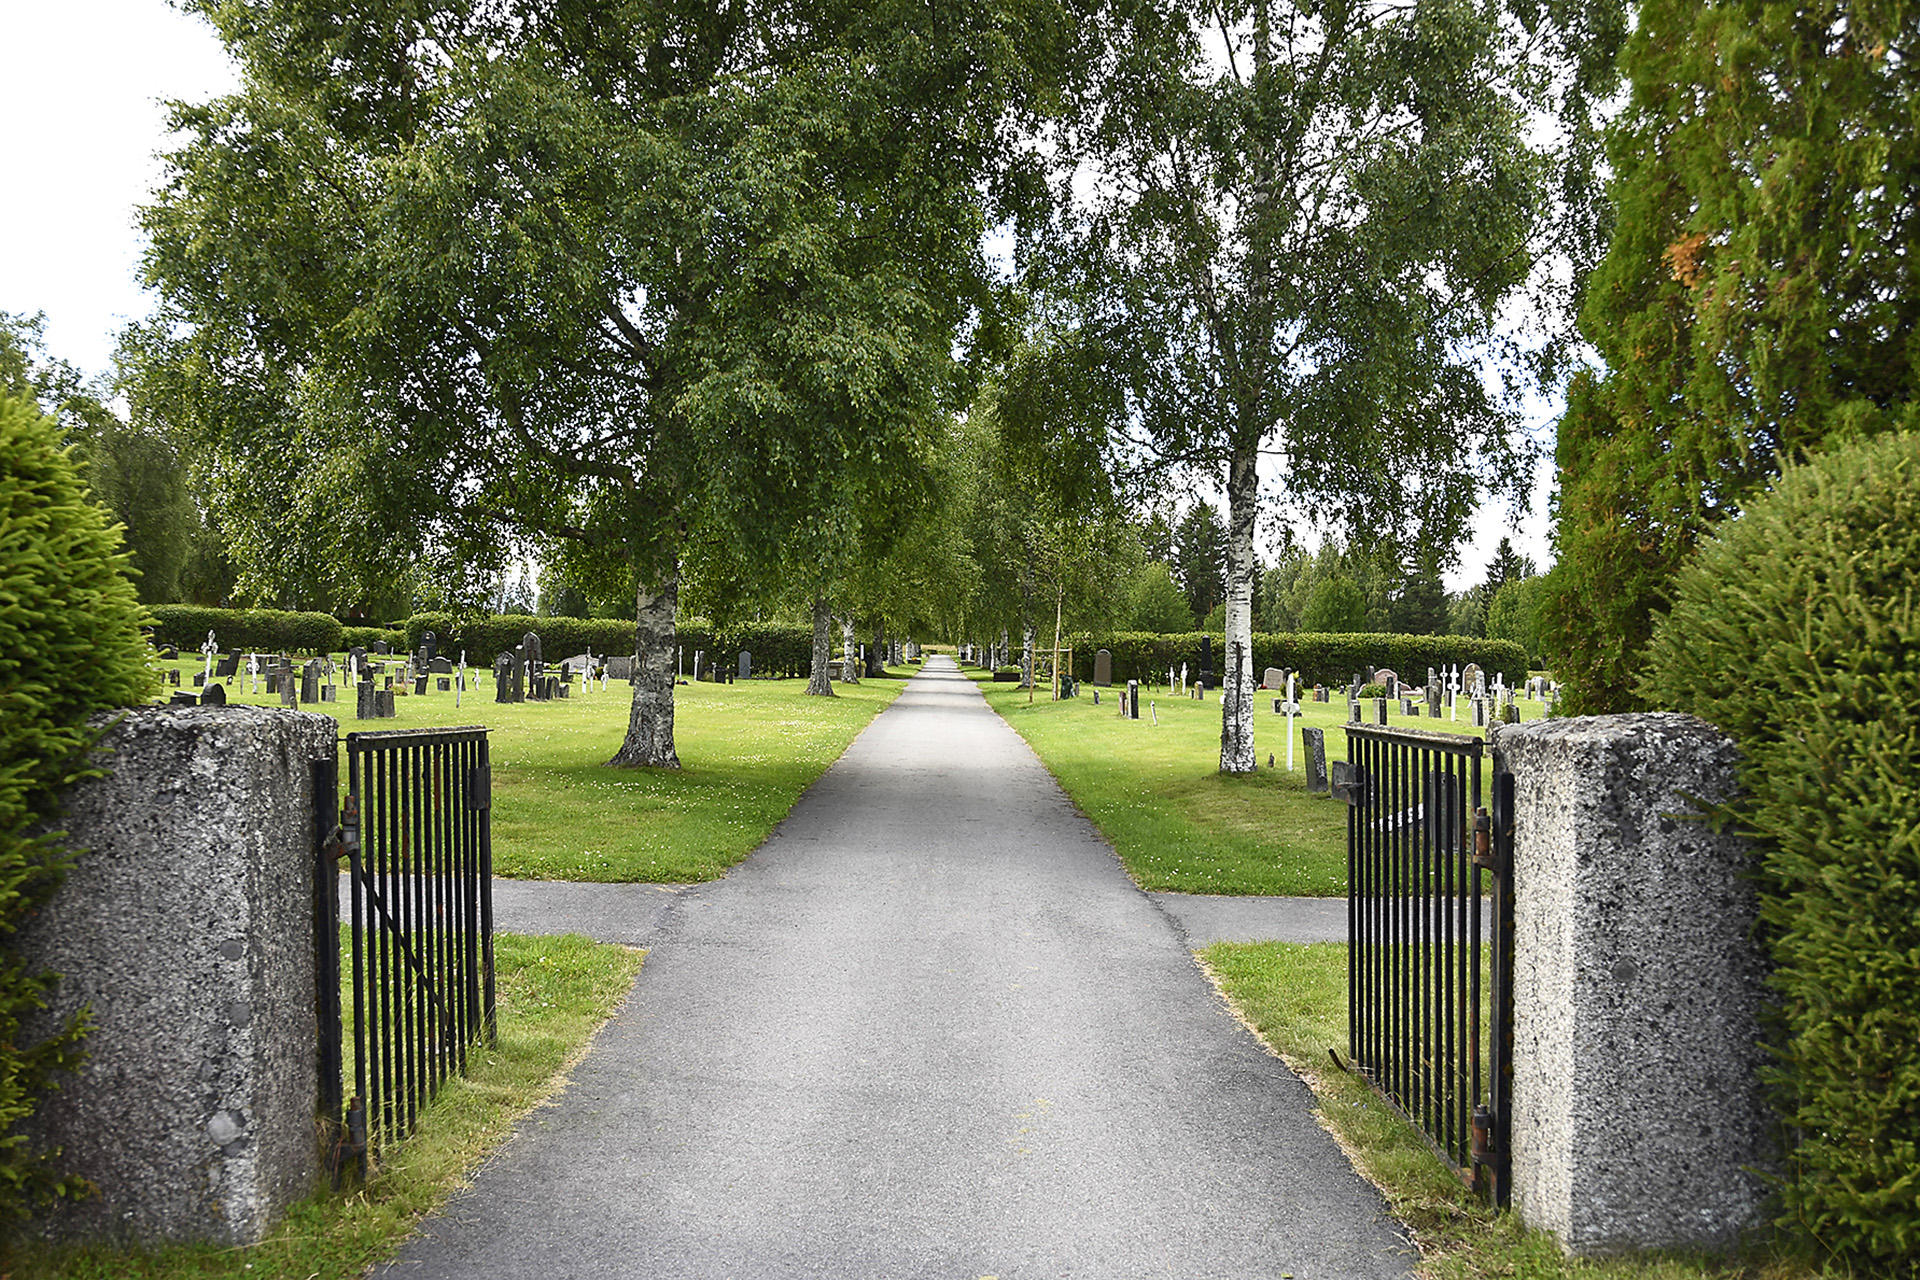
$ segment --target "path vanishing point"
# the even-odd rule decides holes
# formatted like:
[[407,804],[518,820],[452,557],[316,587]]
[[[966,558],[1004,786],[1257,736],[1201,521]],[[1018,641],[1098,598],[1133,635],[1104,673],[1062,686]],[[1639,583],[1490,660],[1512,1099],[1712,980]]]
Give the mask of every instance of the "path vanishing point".
[[1233,1019],[1195,963],[1174,920],[1138,887],[1026,746],[947,659],[935,657],[807,793],[769,841],[722,880],[669,896],[636,986],[556,1102],[537,1112],[382,1274],[406,1278],[941,1279],[1367,1280],[1408,1275],[1415,1256],[1381,1201],[1312,1118],[1310,1091]]

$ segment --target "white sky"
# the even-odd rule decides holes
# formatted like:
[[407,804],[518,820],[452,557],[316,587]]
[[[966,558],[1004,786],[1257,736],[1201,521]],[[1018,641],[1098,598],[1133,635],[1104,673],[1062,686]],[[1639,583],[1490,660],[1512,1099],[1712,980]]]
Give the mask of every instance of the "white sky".
[[[0,173],[8,178],[0,207],[0,312],[45,314],[48,351],[92,375],[106,371],[119,329],[152,309],[136,278],[143,243],[133,219],[160,175],[156,153],[168,148],[163,100],[205,101],[235,88],[235,72],[207,23],[156,0],[0,0],[0,30],[6,33],[0,88]],[[1537,479],[1532,507],[1516,532],[1505,509],[1482,508],[1471,542],[1446,584],[1453,591],[1481,580],[1501,536],[1512,535],[1516,549],[1544,568],[1548,561],[1546,502],[1552,475],[1549,455]],[[1543,430],[1559,410],[1557,403],[1541,407]],[[1278,541],[1270,518],[1261,540],[1264,548]],[[1295,533],[1308,546],[1319,541],[1314,530],[1302,528]]]

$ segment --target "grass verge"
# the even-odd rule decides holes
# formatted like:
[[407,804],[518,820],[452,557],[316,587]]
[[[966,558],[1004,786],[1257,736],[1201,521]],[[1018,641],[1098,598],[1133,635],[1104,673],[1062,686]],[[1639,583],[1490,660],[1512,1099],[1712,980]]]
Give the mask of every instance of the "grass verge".
[[[911,670],[836,687],[836,698],[806,697],[803,680],[753,680],[726,685],[688,684],[676,687],[675,732],[680,771],[604,767],[626,734],[631,690],[624,682],[552,702],[494,703],[489,680],[456,705],[452,692],[395,698],[394,720],[356,721],[350,703],[316,703],[304,708],[339,718],[342,731],[481,724],[489,728],[493,782],[492,839],[496,874],[519,878],[611,882],[685,883],[715,879],[761,844],[804,791],[899,692]],[[227,690],[235,703],[279,706],[278,696],[251,693],[243,676]],[[176,662],[187,685],[202,663]]]
[[392,1150],[364,1187],[317,1194],[294,1206],[265,1242],[245,1249],[181,1244],[138,1253],[93,1246],[66,1248],[32,1247],[14,1258],[11,1280],[254,1280],[262,1276],[344,1280],[389,1257],[422,1217],[445,1203],[528,1112],[558,1092],[594,1036],[628,992],[641,963],[641,952],[578,937],[537,937],[496,935],[497,1047],[476,1052],[469,1077],[450,1079],[422,1114],[416,1134]]
[[1828,1275],[1793,1259],[1769,1256],[1718,1258],[1683,1255],[1645,1255],[1601,1260],[1564,1258],[1551,1235],[1525,1229],[1511,1213],[1495,1212],[1473,1197],[1426,1145],[1419,1133],[1357,1077],[1334,1068],[1326,1050],[1346,1046],[1347,949],[1346,944],[1218,943],[1199,953],[1201,962],[1237,1015],[1311,1087],[1319,1103],[1316,1116],[1348,1153],[1361,1173],[1381,1189],[1396,1217],[1408,1227],[1422,1253],[1421,1274],[1434,1280],[1477,1280],[1496,1276],[1520,1280],[1809,1280]]

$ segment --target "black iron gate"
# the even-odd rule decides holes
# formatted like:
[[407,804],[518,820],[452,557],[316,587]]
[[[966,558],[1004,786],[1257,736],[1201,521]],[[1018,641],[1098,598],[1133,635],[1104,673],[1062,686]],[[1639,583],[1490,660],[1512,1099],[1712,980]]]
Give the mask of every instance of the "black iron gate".
[[[1418,730],[1349,724],[1346,776],[1334,780],[1349,804],[1349,1051],[1356,1069],[1409,1119],[1467,1182],[1503,1205],[1508,1199],[1508,1089],[1511,1076],[1512,895],[1510,874],[1511,776],[1498,769],[1486,740]],[[1483,783],[1491,783],[1492,813],[1483,806]]]
[[[366,1148],[410,1133],[422,1108],[450,1073],[465,1071],[468,1046],[495,1037],[495,1007],[490,829],[490,762],[485,728],[477,727],[350,733],[346,738],[349,786],[336,816],[324,812],[334,802],[336,770],[328,761],[319,804],[321,892],[316,895],[316,969],[321,1021],[321,1114],[337,1126],[336,1168],[364,1159]],[[346,871],[351,1007],[343,1008],[338,891],[327,892]],[[344,1039],[350,1026],[353,1044],[353,1096],[344,1100]]]

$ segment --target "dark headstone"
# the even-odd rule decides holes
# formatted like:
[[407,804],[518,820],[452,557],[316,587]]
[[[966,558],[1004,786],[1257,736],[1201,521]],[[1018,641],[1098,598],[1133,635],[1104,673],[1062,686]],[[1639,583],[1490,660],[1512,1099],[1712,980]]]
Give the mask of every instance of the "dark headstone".
[[394,676],[391,674],[384,674],[382,689],[389,691],[394,687]]
[[631,681],[634,677],[634,659],[629,656],[609,656],[606,660],[606,667],[607,677],[611,680],[622,680]]
[[321,687],[319,701],[323,703],[332,703],[336,701],[336,695],[337,691],[335,686],[331,684],[326,684]]
[[372,652],[376,655],[383,656],[387,656],[391,654],[391,647],[389,642],[383,640],[376,641],[372,647]]
[[426,668],[430,674],[451,676],[452,672],[452,666],[446,658],[440,657],[431,657]]
[[376,718],[395,718],[396,714],[394,692],[390,687],[376,691],[375,695],[376,703]]
[[181,689],[172,693],[169,704],[187,706],[198,705],[200,701],[200,696],[189,690]]
[[512,702],[512,686],[515,663],[511,653],[502,653],[496,657],[492,669],[495,685],[496,703]]
[[1322,793],[1328,790],[1327,763],[1325,749],[1325,729],[1316,727],[1304,727],[1302,731],[1306,767],[1307,789],[1310,794]]
[[1422,785],[1424,826],[1436,851],[1449,852],[1457,849],[1464,835],[1466,812],[1462,799],[1463,793],[1462,778],[1457,773],[1433,771],[1425,774]]
[[375,686],[373,680],[363,680],[356,685],[356,719],[367,719],[376,718],[378,714]]
[[528,632],[523,637],[520,648],[522,652],[523,661],[537,663],[543,661],[543,656],[540,637],[536,633]]
[[571,680],[559,679],[556,684],[556,693],[559,698],[563,699],[570,698]]
[[1357,724],[1363,720],[1361,703],[1356,699],[1349,699],[1349,722]]
[[303,703],[310,704],[320,700],[319,692],[323,672],[321,660],[313,659],[302,667],[300,698]]
[[743,680],[751,678],[752,670],[752,656],[750,651],[742,651],[738,657],[737,670],[737,678]]
[[1399,698],[1400,715],[1405,716],[1413,716],[1415,713],[1412,698],[1403,696]]
[[1330,700],[1328,691],[1324,685],[1315,685],[1313,691],[1313,701],[1317,703],[1326,703]]
[[1100,687],[1109,687],[1112,683],[1112,665],[1111,654],[1108,649],[1103,648],[1096,651],[1094,659],[1093,684]]
[[[193,683],[196,688],[204,686],[207,682],[206,676],[204,672],[196,672],[193,676]],[[177,671],[175,672],[176,678],[175,682],[177,685]]]
[[356,669],[364,668],[368,650],[361,646],[355,646],[348,651],[348,663],[351,668]]
[[1126,705],[1128,718],[1137,720],[1140,716],[1139,701],[1139,681],[1130,679],[1127,684],[1127,701]]
[[223,654],[217,660],[214,672],[215,678],[233,678],[238,674],[239,660],[239,654]]
[[266,694],[273,695],[279,693],[280,689],[279,673],[274,670],[269,670],[265,673],[266,679]]
[[1488,722],[1488,704],[1486,698],[1476,697],[1472,699],[1472,722],[1475,727],[1484,727]]
[[[176,668],[170,668],[167,673],[167,683],[171,686],[176,688],[180,687],[180,671]],[[204,684],[204,673],[197,673],[197,683]]]
[[178,659],[178,651],[176,647],[168,645],[160,648],[157,655],[160,659],[169,661]]
[[1334,798],[1350,805],[1364,805],[1363,789],[1358,771],[1352,762],[1337,759],[1329,763],[1329,789]]
[[1388,723],[1388,712],[1389,700],[1383,697],[1375,697],[1372,701],[1374,705],[1374,723],[1384,725]]
[[436,678],[436,687],[437,691],[442,692],[450,691],[452,680],[450,677],[442,676]]
[[422,635],[422,648],[424,652],[427,666],[431,664],[437,656],[437,649],[438,639],[435,633],[429,630]]
[[225,705],[227,701],[225,686],[218,683],[212,683],[207,686],[200,696],[200,705]]
[[298,690],[291,676],[285,676],[279,682],[279,691],[281,698],[281,705],[286,708],[297,709],[298,705]]
[[1199,674],[1198,678],[1203,691],[1207,688],[1212,686],[1214,677],[1212,644],[1210,636],[1203,636]]
[[415,677],[413,692],[414,695],[426,695],[428,688],[428,676],[422,674]]

